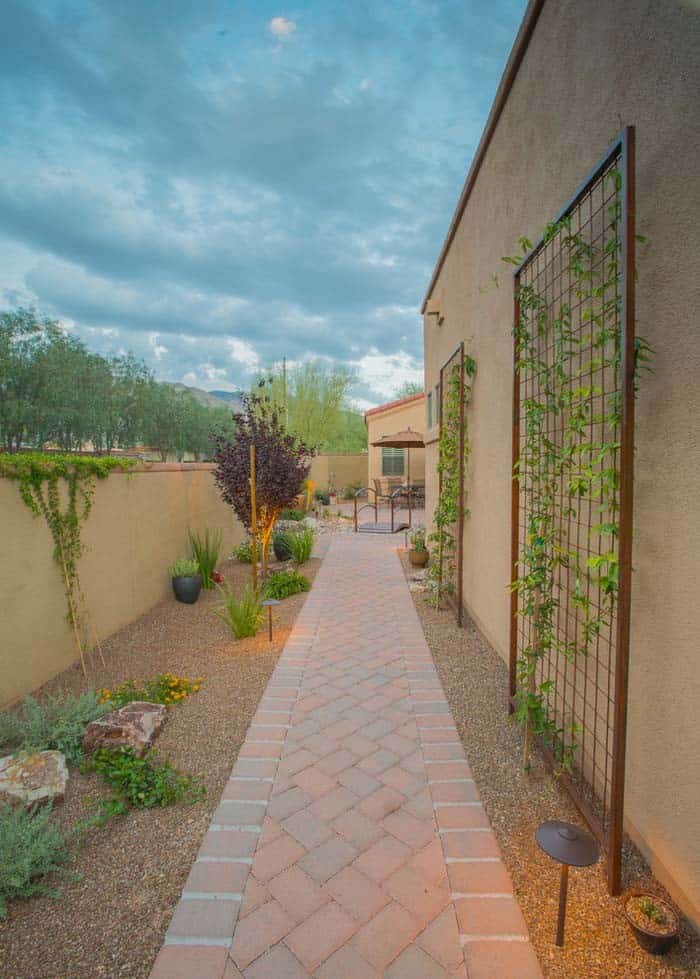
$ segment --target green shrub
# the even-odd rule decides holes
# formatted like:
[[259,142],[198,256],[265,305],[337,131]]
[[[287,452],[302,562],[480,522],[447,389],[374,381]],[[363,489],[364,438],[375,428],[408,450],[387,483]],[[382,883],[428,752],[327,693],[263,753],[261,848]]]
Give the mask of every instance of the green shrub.
[[0,713],[0,751],[23,751],[58,750],[64,754],[69,765],[76,762],[83,756],[82,741],[85,728],[93,720],[110,710],[112,706],[100,702],[98,695],[92,688],[76,697],[68,694],[47,697],[44,703],[40,703],[30,696],[26,697],[20,710]]
[[169,569],[170,576],[174,578],[179,577],[193,577],[200,573],[199,565],[196,560],[181,557],[177,559]]
[[140,758],[131,747],[121,747],[116,749],[98,749],[81,767],[82,772],[97,772],[114,791],[114,796],[101,802],[103,813],[108,816],[126,813],[129,806],[150,808],[163,807],[176,802],[194,803],[205,797],[205,787],[194,777],[182,775],[167,761],[158,762],[153,751]]
[[283,543],[286,548],[297,565],[305,564],[309,559],[313,550],[314,536],[311,528],[306,526],[295,532],[287,532],[283,535]]
[[308,591],[311,587],[309,581],[306,577],[295,570],[291,569],[275,572],[270,576],[265,584],[263,592],[265,598],[274,598],[280,600],[295,594]]
[[330,505],[330,497],[328,492],[319,490],[314,493],[315,499],[325,505]]
[[45,806],[35,811],[30,811],[20,806],[5,805],[0,808],[0,918],[5,918],[7,901],[14,898],[27,898],[39,893],[57,898],[59,893],[42,882],[42,878],[48,873],[58,870],[73,857],[66,839],[57,823],[51,819],[51,806]]
[[297,509],[285,509],[281,511],[279,520],[290,521],[303,521],[305,517],[304,511]]
[[239,561],[245,563],[252,563],[252,546],[250,540],[246,540],[236,547],[233,552],[235,558]]
[[426,545],[425,530],[420,528],[411,533],[410,538],[411,549],[415,551],[426,551],[427,549]]
[[219,559],[222,541],[221,532],[217,530],[211,533],[208,528],[201,537],[190,530],[189,537],[193,558],[198,565],[202,578],[202,586],[206,589],[212,589],[214,584],[213,575]]
[[355,498],[355,493],[362,488],[363,484],[359,481],[350,484],[343,489],[342,499],[347,501],[351,501]]
[[286,561],[291,559],[292,555],[287,543],[287,539],[291,532],[279,531],[273,535],[273,542],[272,540],[274,554],[278,561]]
[[263,611],[260,601],[248,585],[238,599],[229,588],[218,588],[222,598],[222,603],[213,610],[216,615],[224,621],[236,638],[244,638],[254,636],[262,621]]

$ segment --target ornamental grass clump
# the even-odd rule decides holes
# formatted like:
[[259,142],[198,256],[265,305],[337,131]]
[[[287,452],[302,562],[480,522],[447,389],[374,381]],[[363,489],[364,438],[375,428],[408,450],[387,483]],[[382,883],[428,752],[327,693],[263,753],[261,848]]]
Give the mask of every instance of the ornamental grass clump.
[[201,536],[190,530],[189,538],[193,559],[197,562],[202,581],[202,586],[206,589],[212,589],[214,585],[214,574],[219,558],[222,542],[221,532],[218,530],[211,532],[207,528]]
[[294,561],[298,565],[304,564],[310,559],[313,548],[314,539],[313,530],[309,527],[302,527],[298,531],[290,532],[285,532],[279,535],[283,544],[285,550],[288,551]]
[[53,820],[51,806],[45,806],[35,811],[30,811],[20,806],[3,805],[0,809],[0,918],[6,917],[7,901],[17,898],[28,898],[37,894],[59,897],[58,891],[43,882],[43,878],[49,873],[60,870],[67,862],[74,859],[67,840],[57,823]]
[[143,701],[163,704],[168,706],[185,701],[191,694],[199,692],[205,677],[192,678],[167,672],[148,680],[128,679],[112,689],[104,687],[97,692],[99,703],[108,705],[108,709],[115,709],[134,701]]
[[229,588],[218,587],[223,601],[212,611],[226,624],[237,639],[251,637],[255,635],[262,621],[263,611],[260,599],[250,587],[246,587],[238,598]]
[[19,710],[0,713],[0,751],[26,752],[30,753],[45,750],[56,750],[63,753],[68,764],[74,764],[83,757],[82,740],[84,731],[88,724],[108,711],[110,707],[101,700],[99,693],[91,689],[79,695],[63,694],[48,697],[41,703],[28,695]]
[[296,594],[308,591],[311,587],[308,578],[293,569],[289,569],[273,573],[267,580],[264,586],[263,592],[264,598],[274,598],[280,600]]

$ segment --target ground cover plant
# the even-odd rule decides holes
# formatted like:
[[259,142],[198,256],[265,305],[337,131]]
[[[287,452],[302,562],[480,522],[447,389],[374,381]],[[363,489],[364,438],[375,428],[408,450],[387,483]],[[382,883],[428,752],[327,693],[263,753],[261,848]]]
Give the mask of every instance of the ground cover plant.
[[252,545],[250,540],[245,540],[235,548],[234,547],[233,555],[237,560],[243,563],[251,563],[252,559]]
[[85,728],[93,720],[99,717],[110,709],[97,692],[91,689],[78,695],[64,694],[49,696],[42,703],[30,696],[26,697],[20,710],[0,712],[0,751],[31,752],[46,750],[56,750],[63,753],[69,765],[78,762],[83,755],[82,740]]
[[114,792],[110,798],[100,800],[99,806],[104,818],[125,814],[131,806],[145,808],[162,807],[178,802],[193,803],[203,800],[206,790],[198,779],[180,773],[167,761],[159,761],[154,750],[140,758],[131,747],[124,746],[116,749],[104,748],[98,749],[81,766],[82,773],[97,772]]
[[310,590],[310,584],[309,579],[292,568],[272,573],[264,584],[263,594],[265,598],[274,598],[280,600],[299,593]]
[[302,527],[298,531],[288,532],[284,532],[279,535],[284,548],[290,555],[296,564],[300,565],[306,563],[310,559],[313,548],[314,539],[313,530],[309,527]]
[[212,589],[214,585],[213,575],[218,562],[222,543],[221,532],[218,530],[211,532],[207,528],[201,536],[189,530],[189,539],[193,558],[198,565],[202,580],[202,586],[206,589]]
[[258,595],[247,585],[238,597],[230,588],[218,586],[222,601],[213,609],[214,613],[228,626],[236,639],[251,637],[255,635],[262,621],[263,611]]
[[103,688],[96,692],[100,704],[107,705],[108,709],[118,708],[133,701],[143,701],[162,704],[168,706],[185,701],[191,694],[199,692],[204,679],[203,677],[192,678],[167,672],[148,680],[129,679],[118,684],[113,689]]
[[44,883],[43,878],[49,873],[60,869],[73,858],[68,839],[52,815],[51,806],[45,806],[33,813],[21,806],[8,805],[0,806],[0,918],[5,918],[7,911],[7,902],[16,898],[28,898],[38,893],[58,897],[58,891]]
[[293,521],[297,522],[305,520],[305,513],[301,510],[293,508],[288,508],[281,511],[279,519],[286,521]]

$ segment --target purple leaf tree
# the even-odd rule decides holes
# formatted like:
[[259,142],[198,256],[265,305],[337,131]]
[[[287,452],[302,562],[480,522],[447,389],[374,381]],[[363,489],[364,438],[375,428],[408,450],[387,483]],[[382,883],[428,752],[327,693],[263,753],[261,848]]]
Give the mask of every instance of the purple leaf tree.
[[250,467],[250,446],[254,443],[256,452],[256,492],[258,535],[262,557],[263,574],[267,573],[267,557],[274,525],[281,511],[295,500],[308,476],[314,450],[286,432],[284,424],[277,409],[264,395],[265,381],[259,383],[259,393],[243,395],[240,411],[234,413],[236,431],[231,441],[221,437],[216,440],[214,477],[224,500],[232,506],[237,516],[250,533],[251,528]]

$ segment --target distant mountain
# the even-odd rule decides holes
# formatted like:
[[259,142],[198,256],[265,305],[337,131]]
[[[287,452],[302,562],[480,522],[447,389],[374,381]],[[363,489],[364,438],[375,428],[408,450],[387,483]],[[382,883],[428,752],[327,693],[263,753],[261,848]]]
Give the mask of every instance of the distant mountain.
[[208,392],[202,389],[185,385],[179,382],[171,383],[172,387],[177,390],[190,392],[200,403],[209,407],[232,407],[230,397],[219,397],[219,395],[228,395],[230,392]]
[[209,395],[227,403],[234,403],[238,406],[241,402],[242,394],[240,390],[233,391],[213,390],[208,392]]

